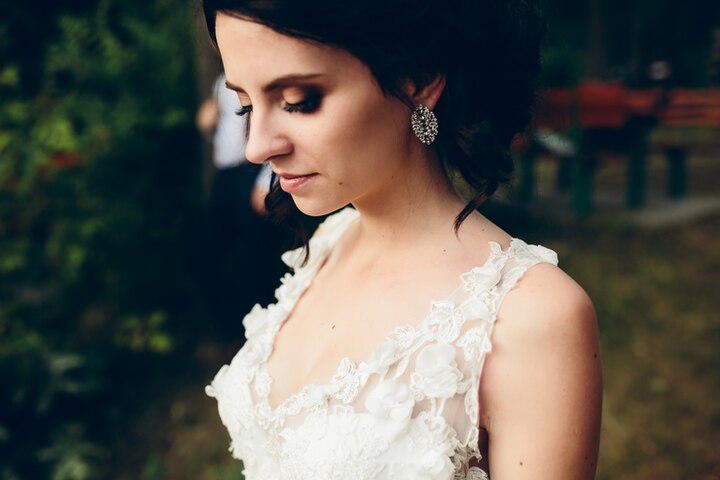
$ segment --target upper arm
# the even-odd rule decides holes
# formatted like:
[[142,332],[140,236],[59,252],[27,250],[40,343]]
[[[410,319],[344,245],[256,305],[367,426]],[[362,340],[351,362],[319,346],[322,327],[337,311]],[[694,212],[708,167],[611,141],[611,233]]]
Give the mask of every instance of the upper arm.
[[488,430],[490,474],[493,480],[543,479],[583,480],[594,479],[598,450],[602,388],[597,330],[594,310],[588,297],[580,287],[559,269],[550,265],[538,265],[528,271],[506,298],[500,311],[493,333],[493,351],[488,357],[482,376],[480,389],[481,423]]

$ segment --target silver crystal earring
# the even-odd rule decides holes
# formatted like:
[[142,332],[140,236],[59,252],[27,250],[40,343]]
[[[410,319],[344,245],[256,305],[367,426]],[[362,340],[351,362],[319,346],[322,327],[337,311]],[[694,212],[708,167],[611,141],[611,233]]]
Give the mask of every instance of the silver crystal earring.
[[433,112],[424,105],[420,104],[416,108],[413,113],[411,119],[411,124],[414,132],[420,141],[427,145],[429,145],[435,140],[438,133],[438,124],[437,119]]

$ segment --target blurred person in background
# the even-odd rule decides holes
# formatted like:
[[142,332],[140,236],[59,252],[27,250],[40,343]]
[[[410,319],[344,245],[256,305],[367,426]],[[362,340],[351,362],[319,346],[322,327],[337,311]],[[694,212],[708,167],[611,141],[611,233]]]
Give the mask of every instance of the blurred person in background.
[[[284,276],[273,305],[254,308],[244,319],[247,341],[230,364],[222,367],[206,392],[217,399],[220,415],[230,434],[232,455],[243,461],[246,480],[374,479],[479,480],[587,480],[594,478],[598,451],[601,393],[599,349],[594,309],[585,292],[557,266],[557,255],[549,249],[512,237],[475,210],[513,170],[509,149],[513,136],[526,128],[540,62],[543,21],[533,5],[524,0],[502,2],[373,0],[204,0],[208,28],[223,60],[228,86],[236,92],[250,125],[246,154],[249,162],[271,165],[276,178],[268,198],[270,211],[301,228],[302,216],[330,215],[303,247],[282,256],[295,273]],[[456,193],[454,175],[476,192],[469,200]]]
[[215,169],[203,224],[199,231],[197,274],[201,292],[207,305],[210,322],[220,335],[242,336],[242,317],[254,303],[270,301],[276,279],[285,268],[277,258],[284,245],[284,232],[266,219],[265,200],[271,180],[269,165],[261,166],[247,162],[245,152],[247,134],[246,121],[236,114],[240,108],[236,94],[227,88],[225,74],[220,74],[214,84],[212,96],[203,102],[197,111],[196,122],[198,129],[212,144],[212,156]]

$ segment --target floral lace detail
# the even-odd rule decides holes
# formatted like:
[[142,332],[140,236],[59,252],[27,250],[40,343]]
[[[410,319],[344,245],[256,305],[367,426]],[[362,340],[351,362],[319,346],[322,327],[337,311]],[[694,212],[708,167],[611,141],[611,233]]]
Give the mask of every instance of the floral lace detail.
[[459,383],[463,375],[457,367],[455,360],[456,352],[454,347],[446,343],[433,343],[423,348],[417,356],[415,370],[411,375],[411,388],[415,393],[415,399],[420,400],[427,398],[449,398],[455,395],[458,390]]
[[460,275],[458,287],[447,300],[430,302],[428,315],[418,323],[396,327],[372,351],[368,359],[356,365],[350,358],[343,358],[331,379],[327,383],[306,385],[275,408],[267,402],[273,382],[266,368],[276,334],[348,225],[357,218],[357,212],[349,208],[327,218],[310,241],[311,258],[302,266],[303,253],[300,249],[286,252],[282,260],[294,269],[294,273],[285,275],[276,291],[277,302],[265,308],[256,305],[244,319],[247,341],[230,364],[222,367],[206,392],[217,399],[221,418],[230,433],[232,456],[243,460],[245,479],[371,479],[488,480],[487,473],[470,462],[482,458],[478,449],[479,427],[478,389],[484,360],[492,350],[491,333],[503,298],[531,266],[541,262],[557,264],[557,256],[550,250],[514,239],[505,251],[496,242],[490,242],[490,256],[484,264]]

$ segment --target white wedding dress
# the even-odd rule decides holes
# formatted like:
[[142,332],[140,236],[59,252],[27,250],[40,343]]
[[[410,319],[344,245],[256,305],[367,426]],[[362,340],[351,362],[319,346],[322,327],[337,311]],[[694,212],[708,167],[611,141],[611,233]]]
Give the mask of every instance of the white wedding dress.
[[325,221],[310,241],[311,257],[306,266],[298,266],[302,257],[301,249],[286,252],[282,259],[294,269],[294,274],[287,274],[276,292],[277,302],[264,309],[258,305],[244,318],[247,341],[229,365],[223,366],[207,389],[207,394],[217,399],[220,416],[231,437],[231,451],[234,457],[243,461],[245,480],[427,480],[488,479],[487,474],[475,464],[481,458],[478,446],[478,390],[483,363],[491,348],[492,329],[502,300],[528,268],[539,263],[557,264],[557,255],[550,250],[514,239],[505,251],[496,242],[490,242],[491,254],[485,264],[460,275],[457,290],[446,300],[429,302],[428,315],[415,324],[394,328],[375,349],[370,357],[357,364],[348,357],[341,361],[334,376],[327,383],[307,385],[273,409],[267,401],[272,382],[266,363],[272,351],[275,335],[347,226],[359,215],[354,209],[346,208]]

